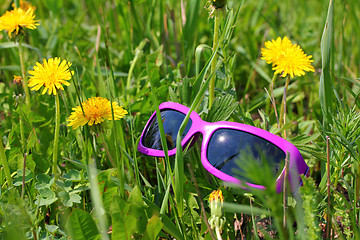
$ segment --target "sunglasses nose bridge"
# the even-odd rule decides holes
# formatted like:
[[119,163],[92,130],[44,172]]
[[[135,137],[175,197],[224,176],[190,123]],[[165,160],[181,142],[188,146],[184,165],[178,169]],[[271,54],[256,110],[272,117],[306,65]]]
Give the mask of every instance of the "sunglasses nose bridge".
[[194,133],[200,133],[204,136],[207,135],[207,131],[208,133],[211,128],[212,130],[211,123],[208,122],[201,119],[199,115],[195,114],[197,115],[192,115],[193,127]]
[[201,124],[201,128],[198,131],[202,133],[204,139],[206,139],[210,138],[212,134],[215,130],[218,127],[213,123],[212,123],[205,121],[202,120]]

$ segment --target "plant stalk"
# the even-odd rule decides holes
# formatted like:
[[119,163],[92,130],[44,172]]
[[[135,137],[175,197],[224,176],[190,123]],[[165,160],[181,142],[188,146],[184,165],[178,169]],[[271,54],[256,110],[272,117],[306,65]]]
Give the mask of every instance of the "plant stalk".
[[286,224],[287,220],[286,216],[287,208],[287,183],[286,185],[288,178],[289,166],[289,162],[290,156],[289,152],[287,152],[285,161],[284,174],[283,191],[283,226],[285,230],[286,228]]
[[279,121],[281,125],[283,123],[285,126],[286,120],[283,118],[286,118],[286,95],[290,80],[290,76],[288,74],[286,81],[284,89],[283,100],[281,106],[280,115],[280,119]]
[[355,198],[355,202],[359,201],[360,191],[360,164],[356,164],[357,171],[356,184]]
[[55,124],[54,139],[53,158],[53,162],[52,171],[55,177],[55,181],[57,180],[59,176],[58,173],[58,167],[57,163],[58,151],[59,133],[60,125],[60,108],[59,97],[57,93],[55,96]]
[[218,240],[222,240],[220,229],[217,225],[215,228],[216,235]]
[[275,99],[273,91],[274,87],[275,80],[277,79],[277,74],[274,74],[270,85],[270,94],[271,94],[270,98],[271,102],[273,105],[274,110],[277,122],[278,128],[280,128],[280,124],[278,114],[277,112]]
[[331,223],[331,205],[330,186],[330,147],[329,142],[330,138],[327,136],[326,135],[327,151],[327,197],[328,203],[327,210],[326,223],[327,221],[326,230],[326,239],[330,239]]
[[[215,9],[214,24],[214,28],[213,47],[213,51],[215,51],[216,50],[219,43],[219,29],[220,25],[221,13],[222,10],[217,9],[216,11]],[[215,99],[215,95],[214,91],[215,87],[216,74],[213,74],[210,81],[209,86],[209,107],[210,109]],[[212,73],[216,70],[217,60],[217,56],[215,55],[211,63],[211,73]]]
[[[25,144],[26,146],[25,141],[24,130],[24,126],[23,121],[21,115],[20,116],[19,120],[20,134],[20,140],[22,148],[25,149]],[[20,103],[20,107],[21,105],[22,104],[24,103]]]
[[1,163],[4,169],[5,175],[5,177],[7,181],[9,187],[11,187],[13,186],[13,182],[11,177],[10,170],[7,160],[5,152],[5,149],[1,138],[0,140],[0,155]]
[[28,107],[30,107],[30,94],[28,86],[27,78],[26,77],[26,73],[23,56],[22,43],[22,39],[21,37],[18,43],[18,46],[20,62],[21,67],[22,79],[22,83],[25,93],[25,102]]
[[23,170],[22,183],[21,199],[23,199],[25,191],[25,175],[26,165],[26,161],[27,153],[24,154],[23,166]]
[[249,201],[251,210],[251,216],[252,220],[253,230],[255,237],[255,239],[259,239],[258,234],[257,227],[255,222],[255,218],[252,210],[253,207],[252,202],[252,197],[249,197]]

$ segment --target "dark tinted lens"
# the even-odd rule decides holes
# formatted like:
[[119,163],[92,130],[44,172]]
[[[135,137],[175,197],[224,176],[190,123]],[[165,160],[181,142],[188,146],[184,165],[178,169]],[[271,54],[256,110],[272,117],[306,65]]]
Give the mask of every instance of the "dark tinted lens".
[[275,176],[282,166],[287,155],[280,148],[268,141],[260,137],[242,131],[231,129],[220,129],[215,131],[211,137],[207,150],[207,157],[211,165],[212,165],[222,172],[234,177],[239,178],[239,173],[244,171],[237,160],[257,161],[266,160],[268,165],[273,169]]
[[[186,115],[182,113],[175,110],[166,109],[161,111],[161,115],[168,147],[169,150],[176,148],[176,140],[179,129]],[[158,123],[156,116],[155,116],[145,131],[142,144],[146,147],[153,149],[162,150],[162,147],[160,133]],[[185,130],[182,135],[182,140],[189,130],[192,124],[192,120],[190,118],[186,126]]]

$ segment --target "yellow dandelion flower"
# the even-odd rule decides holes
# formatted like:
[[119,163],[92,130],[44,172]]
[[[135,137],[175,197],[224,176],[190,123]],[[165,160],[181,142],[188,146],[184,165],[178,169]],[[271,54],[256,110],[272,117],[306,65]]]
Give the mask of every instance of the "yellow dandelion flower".
[[49,95],[53,93],[55,96],[57,93],[57,89],[65,90],[62,85],[63,84],[67,86],[71,84],[68,81],[74,73],[73,71],[69,72],[69,68],[72,64],[64,59],[60,64],[60,58],[58,57],[48,59],[48,62],[45,58],[41,65],[38,61],[33,71],[31,70],[27,72],[34,76],[30,76],[28,86],[32,88],[31,90],[38,91],[43,85],[44,87],[42,94],[46,94],[47,90]]
[[[19,2],[20,6],[20,8],[21,8],[25,11],[26,11],[30,8],[32,8],[35,12],[36,8],[37,7],[35,7],[29,3],[30,2],[20,0]],[[14,8],[16,7],[14,2],[12,5],[13,9]]]
[[261,51],[262,56],[261,59],[265,59],[268,64],[275,64],[279,58],[281,58],[285,55],[286,49],[291,48],[292,44],[290,40],[285,36],[282,40],[279,36],[276,40],[274,40],[265,42],[265,48],[262,48]]
[[16,8],[10,11],[6,11],[6,13],[0,17],[0,31],[5,30],[9,31],[8,32],[8,36],[11,38],[14,31],[16,36],[22,28],[35,29],[38,24],[38,20],[34,20],[35,17],[33,8],[29,8],[25,11],[24,9],[20,8]]
[[307,56],[304,52],[299,45],[292,44],[290,40],[285,36],[282,40],[279,36],[275,42],[275,40],[269,41],[265,43],[265,48],[261,48],[262,59],[266,60],[268,64],[272,64],[275,74],[281,74],[282,77],[285,77],[289,74],[293,79],[294,75],[299,76],[305,75],[305,71],[310,71],[314,72],[315,70],[311,63],[314,60],[311,60],[311,55]]
[[293,78],[295,74],[297,76],[301,76],[305,75],[305,71],[312,72],[316,71],[310,63],[314,61],[309,58],[313,57],[311,55],[307,56],[300,47],[299,45],[294,45],[293,47],[289,48],[286,52],[285,56],[277,60],[276,65],[273,69],[276,72],[273,74],[281,74],[282,77],[286,77],[289,74],[291,78]]
[[[112,120],[112,115],[110,102],[108,99],[100,97],[92,97],[82,103],[82,107],[78,106],[72,109],[73,111],[68,119],[69,123],[67,126],[71,126],[75,129],[86,124],[91,125],[98,124],[102,122],[106,119],[108,120]],[[114,120],[118,120],[124,117],[128,112],[121,107],[123,106],[118,106],[117,102],[112,102],[112,106],[114,114]]]

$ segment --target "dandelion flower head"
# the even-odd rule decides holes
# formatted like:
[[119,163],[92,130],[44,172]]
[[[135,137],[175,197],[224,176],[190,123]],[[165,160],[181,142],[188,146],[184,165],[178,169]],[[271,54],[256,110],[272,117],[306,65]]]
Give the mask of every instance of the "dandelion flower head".
[[105,120],[112,120],[111,103],[114,115],[114,120],[118,120],[124,117],[128,112],[121,107],[123,106],[119,106],[117,102],[110,103],[108,99],[100,97],[92,97],[87,100],[80,105],[82,106],[78,106],[72,109],[73,111],[70,116],[68,120],[69,122],[68,126],[72,126],[74,130],[75,129],[86,124],[92,126],[92,125],[101,123]]
[[14,8],[14,9],[10,11],[6,11],[6,13],[0,17],[0,31],[5,30],[7,30],[8,34],[10,38],[13,36],[12,34],[14,31],[16,36],[22,28],[35,29],[38,24],[39,26],[38,20],[35,20],[34,9],[30,7],[26,10],[25,10],[21,8]]
[[59,57],[55,57],[48,60],[44,59],[41,65],[38,61],[33,70],[27,71],[34,76],[30,76],[28,86],[33,90],[37,91],[44,86],[42,94],[48,92],[49,96],[51,94],[57,95],[57,89],[64,90],[63,85],[67,86],[71,84],[68,81],[74,73],[73,71],[70,72],[69,68],[72,64],[65,60],[61,61]]
[[271,69],[275,70],[275,74],[281,74],[282,77],[286,77],[288,75],[293,78],[295,75],[300,76],[305,75],[305,71],[309,71],[314,72],[315,70],[311,63],[313,62],[311,55],[307,56],[298,44],[292,44],[290,40],[285,36],[282,40],[279,36],[276,40],[269,41],[265,43],[265,48],[261,48],[262,57],[268,64],[272,64],[273,68]]
[[292,47],[292,44],[290,40],[285,36],[283,40],[279,37],[275,40],[273,40],[265,42],[265,48],[261,49],[262,59],[267,60],[265,61],[269,64],[275,64],[279,58],[284,57],[286,50]]

